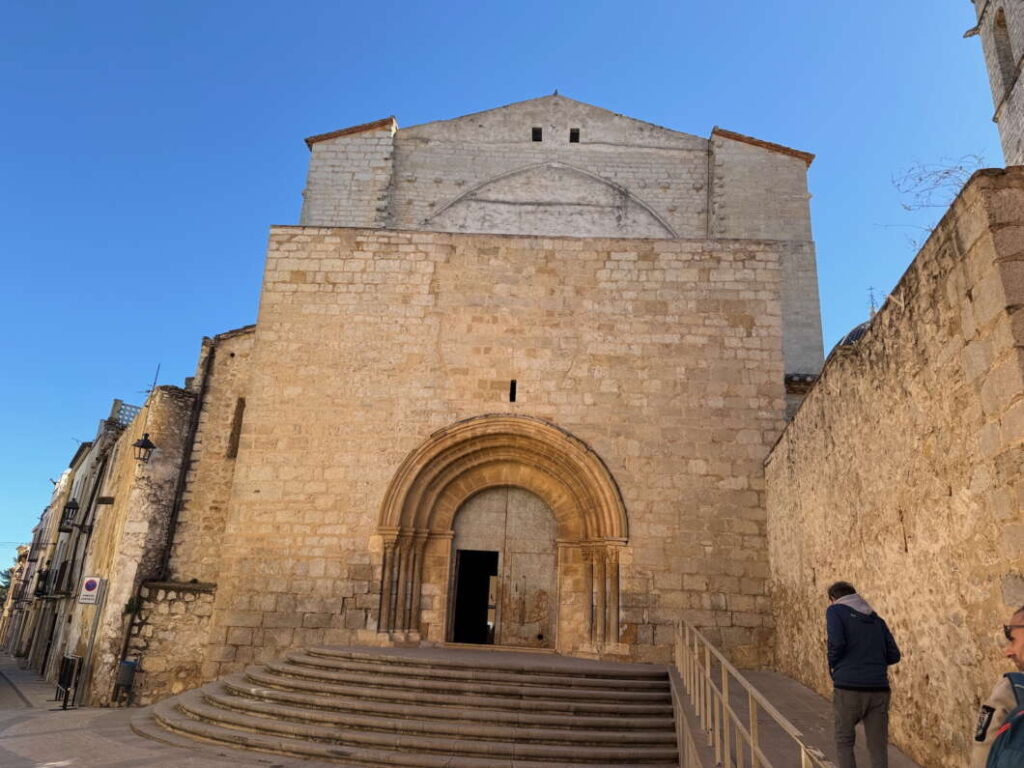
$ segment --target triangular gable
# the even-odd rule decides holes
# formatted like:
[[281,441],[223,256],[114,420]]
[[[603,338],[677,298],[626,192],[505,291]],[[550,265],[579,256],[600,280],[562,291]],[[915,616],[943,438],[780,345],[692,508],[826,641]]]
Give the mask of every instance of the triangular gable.
[[414,132],[418,129],[441,124],[453,125],[464,122],[472,122],[505,112],[529,111],[533,108],[547,104],[591,114],[596,117],[611,118],[628,122],[638,126],[676,136],[691,138],[700,138],[689,134],[635,118],[555,93],[544,96],[512,103],[452,118],[417,124],[400,130],[404,133]]

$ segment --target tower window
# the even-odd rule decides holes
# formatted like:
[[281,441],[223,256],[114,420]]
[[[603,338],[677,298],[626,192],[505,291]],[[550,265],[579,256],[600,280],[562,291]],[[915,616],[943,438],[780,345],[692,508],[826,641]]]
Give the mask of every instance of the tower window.
[[1016,63],[1004,11],[1001,7],[997,12],[993,24],[993,41],[995,49],[995,55],[999,72],[1001,89],[1004,96],[1009,93],[1016,80]]
[[580,139],[580,128],[571,128],[569,132],[569,143],[579,143]]
[[517,392],[517,380],[513,378],[510,382],[509,393],[509,402],[516,402]]
[[541,142],[543,134],[542,127],[532,127],[532,141],[537,142]]

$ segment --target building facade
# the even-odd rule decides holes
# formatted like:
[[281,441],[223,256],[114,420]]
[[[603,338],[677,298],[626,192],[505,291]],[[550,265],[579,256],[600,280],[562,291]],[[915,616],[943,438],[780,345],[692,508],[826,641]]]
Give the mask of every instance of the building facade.
[[[683,134],[554,95],[456,119],[401,130],[393,118],[310,138],[311,161],[299,227],[272,227],[258,323],[204,341],[196,375],[179,394],[156,391],[143,413],[159,449],[145,469],[119,457],[106,469],[98,493],[111,504],[92,530],[85,571],[108,580],[102,605],[77,607],[59,642],[87,655],[88,701],[110,702],[118,662],[139,661],[141,701],[152,700],[299,646],[326,643],[483,643],[606,658],[665,660],[678,616],[688,615],[741,664],[765,663],[770,655],[763,459],[823,359],[806,175],[812,155],[716,128],[707,139]],[[117,442],[139,438],[138,418]]]
[[998,126],[1006,166],[1024,164],[1024,88],[1021,77],[1021,68],[1024,61],[1024,6],[1015,0],[973,0],[977,18],[977,26],[968,31],[965,36],[980,36],[993,97],[994,109],[993,120]]
[[[184,508],[177,537],[198,529],[217,554],[216,587],[202,678],[212,678],[303,644],[481,642],[632,660],[666,658],[676,617],[687,612],[742,663],[766,661],[771,631],[767,601],[762,460],[785,422],[787,377],[813,376],[822,358],[806,178],[811,155],[718,129],[707,140],[674,132],[555,95],[457,119],[400,130],[392,118],[308,139],[312,155],[300,227],[272,227],[259,321],[234,358],[236,398],[217,407],[220,435],[238,434],[237,451],[199,458],[192,494],[212,496],[198,479],[203,462],[233,463],[223,502]],[[170,567],[177,582],[213,577],[178,545]]]

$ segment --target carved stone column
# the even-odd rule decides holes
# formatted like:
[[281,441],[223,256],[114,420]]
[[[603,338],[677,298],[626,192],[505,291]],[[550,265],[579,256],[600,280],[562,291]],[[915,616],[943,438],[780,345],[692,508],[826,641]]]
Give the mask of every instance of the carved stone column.
[[380,613],[379,618],[378,631],[390,631],[394,625],[394,613],[395,589],[397,577],[396,560],[396,542],[394,538],[385,538],[383,546],[383,556]]
[[620,594],[619,583],[619,548],[610,546],[605,549],[605,554],[607,563],[606,567],[607,595],[606,601],[605,630],[604,635],[606,643],[618,643],[619,637],[619,598]]
[[603,547],[596,547],[592,549],[593,565],[593,581],[595,589],[594,601],[595,605],[595,616],[593,624],[594,633],[593,640],[600,645],[605,642],[607,614],[607,584],[605,551]]

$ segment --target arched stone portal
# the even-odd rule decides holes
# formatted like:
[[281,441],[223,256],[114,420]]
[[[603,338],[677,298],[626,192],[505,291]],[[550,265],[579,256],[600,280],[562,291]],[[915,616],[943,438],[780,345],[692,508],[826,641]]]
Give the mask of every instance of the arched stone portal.
[[568,652],[585,648],[598,650],[619,640],[619,550],[628,540],[628,523],[620,492],[603,461],[583,442],[549,423],[531,417],[499,415],[471,418],[436,432],[404,460],[385,494],[378,522],[384,553],[379,630],[437,642],[446,641],[451,601],[454,518],[467,499],[487,489],[508,486],[525,489],[541,499],[554,516],[557,535],[557,649]]

